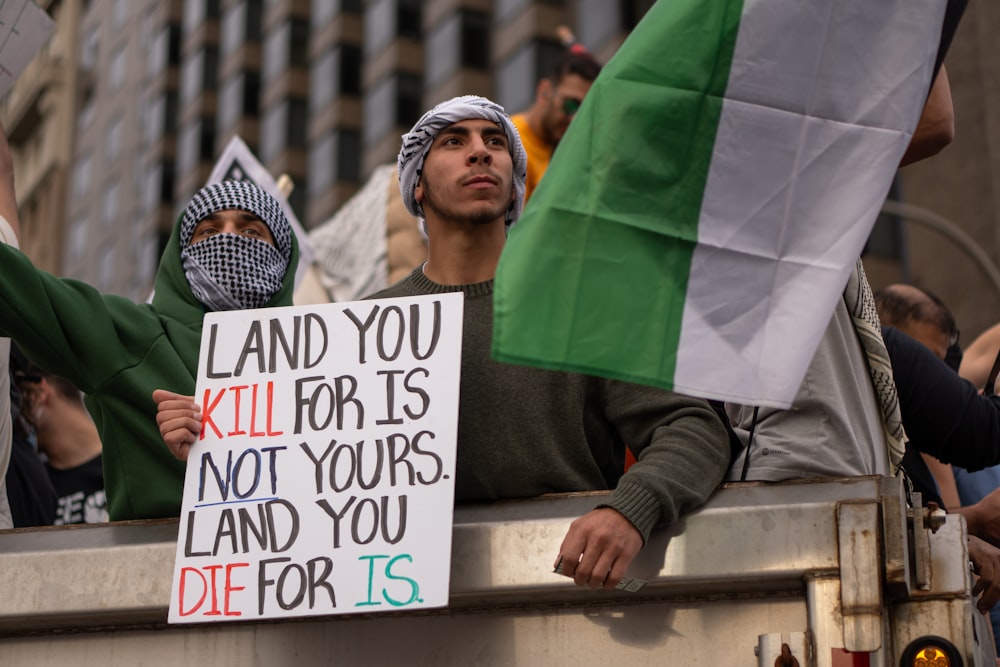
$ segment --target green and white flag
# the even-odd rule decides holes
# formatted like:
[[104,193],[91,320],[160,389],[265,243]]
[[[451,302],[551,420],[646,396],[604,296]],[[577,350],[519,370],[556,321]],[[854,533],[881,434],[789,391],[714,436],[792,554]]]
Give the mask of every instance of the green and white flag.
[[737,403],[789,406],[870,231],[920,115],[930,84],[947,0],[670,0],[656,3],[595,82],[518,224],[512,230],[497,271],[493,352],[498,360],[613,377]]

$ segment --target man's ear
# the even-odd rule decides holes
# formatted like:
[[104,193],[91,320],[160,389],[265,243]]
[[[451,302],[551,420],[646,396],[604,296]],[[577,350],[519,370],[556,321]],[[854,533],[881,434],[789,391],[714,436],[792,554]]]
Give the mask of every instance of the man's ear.
[[536,92],[536,98],[539,100],[543,100],[547,101],[552,97],[553,91],[552,82],[548,79],[543,79],[539,81]]
[[420,179],[416,185],[414,189],[414,198],[418,204],[422,204],[423,199],[424,197],[422,185],[422,179]]
[[55,394],[54,389],[43,376],[35,386],[34,395],[34,400],[36,404],[45,404],[49,402]]

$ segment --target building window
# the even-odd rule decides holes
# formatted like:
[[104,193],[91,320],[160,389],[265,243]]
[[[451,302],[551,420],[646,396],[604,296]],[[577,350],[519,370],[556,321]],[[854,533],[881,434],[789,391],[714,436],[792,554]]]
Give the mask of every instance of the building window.
[[92,165],[92,156],[88,155],[78,161],[74,170],[73,181],[73,189],[74,197],[78,200],[84,199],[90,194]]
[[157,141],[162,135],[162,129],[165,121],[166,105],[166,100],[164,96],[159,96],[155,99],[147,102],[144,109],[143,120],[143,141],[144,145],[150,145]]
[[338,130],[327,135],[313,145],[309,154],[310,195],[319,196],[337,182],[356,182],[360,180],[361,144],[360,134],[353,130]]
[[287,124],[286,128],[287,140],[287,146],[297,148],[306,148],[308,141],[308,104],[306,100],[298,98],[289,99],[288,105]]
[[296,216],[300,220],[305,220],[308,203],[308,191],[309,185],[307,179],[304,177],[297,179],[296,186],[292,191],[288,198],[288,202]]
[[421,0],[397,0],[396,17],[396,36],[418,40],[421,38]]
[[230,129],[241,116],[243,84],[242,75],[232,78],[222,85],[218,99],[218,115],[220,126],[226,130]]
[[353,95],[360,95],[362,86],[362,52],[360,48],[352,45],[342,45],[339,50],[340,54],[340,84],[339,91],[342,94]]
[[309,63],[309,41],[310,31],[308,21],[296,18],[291,20],[289,25],[290,35],[289,53],[288,62],[293,67],[307,67]]
[[454,13],[433,29],[428,36],[425,49],[426,69],[426,74],[429,86],[435,86],[442,82],[455,72],[459,65],[459,49],[460,15]]
[[263,73],[266,81],[271,81],[275,80],[284,73],[288,65],[290,27],[287,23],[266,36],[264,47]]
[[111,92],[118,90],[124,84],[126,76],[126,49],[122,48],[113,57],[109,65],[108,80],[108,84]]
[[222,53],[227,55],[233,52],[245,43],[256,43],[260,41],[262,32],[263,9],[261,0],[244,0],[246,1],[233,4],[226,9],[223,17],[222,36]]
[[581,0],[581,5],[578,13],[577,36],[582,43],[593,46],[601,46],[618,35],[621,29],[622,11],[618,5],[629,3],[610,3],[605,0]]
[[180,64],[181,58],[181,43],[182,35],[180,25],[172,24],[167,27],[168,50],[167,54],[168,58],[167,61],[169,65],[176,66]]
[[528,107],[534,98],[537,81],[550,70],[557,58],[565,51],[559,43],[541,40],[537,40],[526,44],[499,66],[497,80],[497,101],[507,109],[522,109]]
[[284,148],[285,130],[287,123],[287,103],[281,103],[273,106],[265,113],[261,129],[261,158],[265,163],[275,159]]
[[388,132],[393,131],[396,126],[410,128],[423,112],[421,101],[422,82],[420,77],[398,72],[395,76],[389,77],[374,86],[371,93],[364,98],[364,143],[370,144],[381,139]]
[[215,145],[216,135],[214,119],[210,117],[202,117],[200,124],[199,155],[200,161],[214,161],[215,157]]
[[144,182],[143,186],[140,190],[141,204],[142,211],[144,215],[149,215],[156,209],[160,202],[160,194],[159,187],[162,167],[159,163],[150,168],[139,172],[142,176]]
[[[508,19],[517,11],[524,8],[529,5],[529,0],[495,0],[495,14],[497,21],[502,21]],[[610,4],[607,0],[603,0],[605,3]]]
[[461,18],[461,63],[463,67],[480,70],[485,70],[489,69],[490,64],[489,17],[484,13],[465,11],[460,14]]
[[178,66],[180,62],[181,40],[181,29],[179,25],[171,24],[164,27],[155,37],[150,52],[150,56],[147,62],[147,72],[148,76],[154,76],[165,70],[169,66]]
[[183,102],[188,103],[192,102],[197,96],[201,88],[201,79],[204,69],[204,51],[198,53],[184,63],[181,78],[181,95]]
[[427,40],[426,58],[427,62],[426,72],[429,86],[434,86],[444,81],[460,67],[484,70],[489,68],[490,49],[489,36],[489,21],[487,15],[477,12],[462,11],[449,17],[433,30]]
[[110,122],[105,138],[105,161],[111,161],[116,159],[120,153],[122,141],[122,131],[123,121],[121,117],[117,117]]
[[163,134],[166,136],[171,136],[177,133],[178,99],[177,91],[170,90],[165,95],[166,104],[164,113]]
[[86,35],[82,43],[80,63],[83,69],[88,71],[93,69],[97,64],[99,52],[99,33],[95,30]]
[[260,77],[258,72],[248,71],[243,73],[243,92],[242,107],[244,115],[254,117],[258,116],[260,112]]
[[190,32],[194,31],[207,20],[214,19],[218,19],[220,15],[220,4],[219,0],[187,0],[184,4],[184,27],[186,31]]
[[352,130],[342,130],[338,132],[337,161],[337,177],[339,181],[356,182],[361,180],[360,174],[361,160],[361,137],[359,132]]
[[313,110],[321,109],[334,98],[334,91],[338,83],[338,77],[336,73],[340,58],[339,50],[331,49],[315,60],[310,70],[310,103]]
[[248,42],[259,43],[262,37],[263,19],[263,4],[262,0],[247,0],[246,5],[246,22],[245,27],[246,39]]
[[363,22],[364,28],[364,45],[365,53],[370,56],[376,55],[382,51],[392,39],[395,34],[395,21],[397,17],[394,12],[395,0],[373,0],[367,4]]
[[207,92],[214,91],[218,85],[218,74],[219,58],[218,49],[214,47],[207,47],[204,51],[201,91]]
[[335,0],[312,0],[310,13],[312,24],[315,29],[320,29],[342,13],[361,13],[362,9],[362,0],[341,0],[338,2]]
[[69,233],[67,253],[71,263],[77,263],[82,258],[87,246],[87,241],[89,238],[89,223],[87,219],[87,215],[84,214],[74,219],[69,228]]
[[215,157],[215,148],[216,130],[213,117],[203,117],[184,128],[179,139],[177,155],[178,168],[186,173],[196,168],[200,161],[213,161]]
[[101,215],[103,224],[107,226],[114,226],[117,221],[118,215],[120,208],[120,187],[118,182],[113,182],[105,187],[102,199]]
[[77,121],[80,129],[88,127],[92,121],[96,111],[94,89],[94,84],[87,84],[82,92],[82,99]]
[[419,119],[423,112],[421,99],[422,91],[422,79],[418,76],[399,72],[397,79],[395,123],[399,126],[410,127]]
[[230,6],[223,15],[221,36],[222,46],[222,53],[227,55],[235,51],[245,41],[245,35],[247,7],[246,3],[238,3]]
[[114,0],[112,11],[112,24],[115,31],[119,30],[125,25],[127,17],[127,9],[128,3],[124,0]]
[[115,275],[115,271],[117,264],[114,260],[114,248],[112,244],[108,244],[103,248],[101,257],[98,263],[98,272],[97,283],[101,292],[115,292],[113,282]]
[[338,95],[361,95],[361,50],[357,47],[349,45],[341,45],[327,51],[313,62],[310,72],[310,101],[312,110],[320,110],[329,103]]

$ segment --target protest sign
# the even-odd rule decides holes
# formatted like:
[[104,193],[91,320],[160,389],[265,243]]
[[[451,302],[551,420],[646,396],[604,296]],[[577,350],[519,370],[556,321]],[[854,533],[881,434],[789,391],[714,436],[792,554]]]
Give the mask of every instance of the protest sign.
[[419,297],[206,314],[195,396],[202,409],[202,433],[188,457],[169,616],[171,624],[386,611],[445,606],[448,601],[462,328],[462,293]]
[[9,92],[15,81],[41,49],[54,31],[54,23],[47,13],[30,0],[8,0],[0,3],[0,98]]

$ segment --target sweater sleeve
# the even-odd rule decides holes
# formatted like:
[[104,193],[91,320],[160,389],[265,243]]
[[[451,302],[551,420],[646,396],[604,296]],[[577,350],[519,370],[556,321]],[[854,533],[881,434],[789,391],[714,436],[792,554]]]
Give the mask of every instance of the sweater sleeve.
[[103,295],[92,287],[78,281],[59,278],[36,268],[22,252],[0,243],[0,335],[12,338],[31,360],[49,372],[64,376],[86,393],[91,393],[121,368],[133,364],[147,354],[151,340],[136,333],[149,329],[155,314],[150,308],[137,305],[123,298]]
[[701,505],[713,492],[722,480],[730,464],[730,444],[728,434],[718,415],[706,401],[640,385],[608,380],[605,385],[606,414],[638,459],[620,479],[611,497],[604,505],[620,511],[639,531],[645,541],[655,525],[673,523],[683,514]]
[[959,465],[970,470],[977,470],[1000,463],[1000,397],[980,395],[974,385],[959,376],[920,342],[893,328],[883,327],[883,336],[889,353],[898,394],[902,419],[910,444],[920,451],[934,456],[943,462]]

